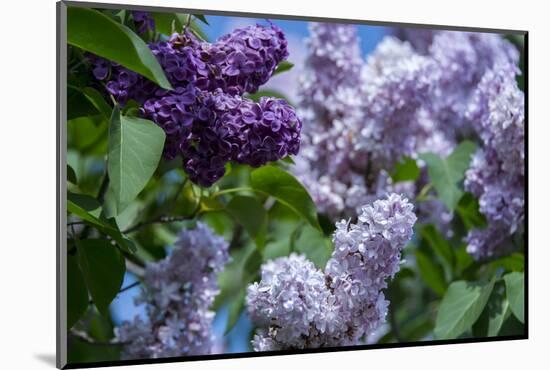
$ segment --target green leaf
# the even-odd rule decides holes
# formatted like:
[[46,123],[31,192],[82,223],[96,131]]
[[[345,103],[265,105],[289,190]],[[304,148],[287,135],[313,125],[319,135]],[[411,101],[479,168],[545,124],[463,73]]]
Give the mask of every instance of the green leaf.
[[174,25],[178,33],[183,29],[183,25],[178,14],[174,13],[158,12],[151,12],[150,14],[153,18],[155,22],[155,26],[157,31],[163,34],[168,36],[172,35],[172,25]]
[[486,284],[463,281],[458,281],[454,282],[448,287],[447,291],[440,304],[436,319],[434,333],[435,339],[453,339],[458,337],[471,328],[483,311],[492,292],[495,281],[493,280]]
[[228,320],[225,330],[224,335],[226,335],[230,332],[237,322],[241,314],[245,304],[246,290],[244,289],[240,289],[239,293],[231,303],[229,307],[229,311]]
[[80,241],[77,245],[77,251],[79,264],[85,281],[94,303],[100,312],[107,317],[108,314],[108,308],[111,302],[117,295],[121,287],[125,271],[125,260],[119,250],[108,241],[103,239],[89,239]]
[[454,151],[445,160],[432,153],[424,153],[419,155],[419,158],[425,161],[428,168],[428,173],[441,201],[446,205],[449,210],[453,211],[463,194],[460,184],[463,179],[465,171],[469,166],[471,157],[476,149],[476,145],[472,142],[468,141],[464,141],[456,147]]
[[[84,211],[89,214],[95,217],[99,217],[100,211],[101,206],[97,199],[88,195],[69,192],[68,191],[67,196],[68,201],[75,204]],[[83,218],[80,215],[78,216]]]
[[98,217],[99,210],[98,208],[90,209],[94,207],[89,199],[84,202],[82,200],[82,196],[69,193],[67,203],[67,211],[77,216],[87,223],[95,227],[100,232],[111,237],[122,249],[130,253],[134,253],[136,249],[133,243],[128,239],[122,235],[114,220],[108,220]]
[[504,323],[511,314],[509,303],[500,288],[502,288],[501,284],[497,284],[494,289],[480,317],[474,325],[473,329],[475,337],[491,337],[498,336],[501,329]]
[[67,165],[67,180],[72,183],[76,185],[77,183],[77,177],[75,172],[73,168],[69,165]]
[[288,156],[280,160],[284,163],[291,165],[295,165],[295,161],[293,160],[291,156]]
[[193,14],[194,17],[198,19],[202,22],[207,25],[209,25],[209,24],[205,16],[201,14]]
[[524,271],[525,265],[525,261],[523,253],[513,253],[513,254],[503,257],[497,259],[492,262],[491,261],[491,265],[496,268],[503,268],[507,271],[513,272],[514,270],[519,272]]
[[80,88],[68,85],[67,88],[67,118],[69,121],[75,118],[88,116],[93,115],[99,113],[97,109],[83,93]]
[[395,168],[392,174],[392,179],[396,182],[410,181],[414,181],[418,178],[420,174],[420,170],[417,164],[416,160],[409,157],[405,157],[395,165]]
[[508,301],[509,301],[511,310],[516,318],[522,323],[524,323],[524,308],[525,304],[524,295],[524,272],[513,272],[508,274],[504,275],[504,279],[506,287],[506,292]]
[[419,250],[416,250],[414,253],[419,271],[421,277],[425,284],[429,287],[436,293],[440,296],[444,295],[447,288],[444,272],[440,266],[435,264],[432,260]]
[[67,262],[67,324],[69,330],[75,324],[86,311],[88,306],[88,294],[82,273],[78,265],[77,257],[72,255],[68,255]]
[[281,61],[277,66],[273,74],[273,76],[288,71],[294,67],[294,64],[290,62],[286,61]]
[[422,237],[426,240],[428,244],[439,258],[446,264],[451,268],[454,266],[454,254],[453,250],[451,246],[448,242],[439,232],[434,226],[430,224],[425,226],[421,228],[420,233]]
[[324,269],[326,262],[330,259],[333,249],[331,240],[323,235],[324,234],[317,229],[308,225],[304,225],[301,229],[301,231],[294,241],[296,251],[303,254],[319,268]]
[[67,40],[69,44],[77,47],[120,64],[125,67],[140,74],[154,82],[164,89],[172,89],[170,84],[157,60],[145,42],[129,28],[115,21],[97,10],[78,7],[69,7],[67,11]]
[[487,223],[485,217],[479,211],[479,204],[477,199],[470,192],[466,192],[459,201],[456,209],[462,220],[467,230],[475,228],[482,228],[486,227]]
[[101,113],[105,119],[109,119],[112,113],[112,109],[110,105],[104,99],[100,92],[93,88],[89,87],[86,87],[81,90],[84,95],[97,110],[97,111]]
[[109,140],[108,171],[111,189],[115,198],[116,215],[121,213],[136,196],[140,193],[156,170],[162,154],[165,137],[164,131],[158,126],[150,121],[135,117],[121,116],[118,107],[114,108],[109,127]]
[[303,218],[312,226],[321,230],[318,220],[315,204],[306,190],[301,183],[290,174],[282,169],[274,166],[264,166],[251,172],[251,184],[254,189],[267,194],[273,197],[291,209]]
[[102,145],[102,141],[106,142],[107,120],[100,114],[75,118],[67,121],[67,132],[68,138],[67,143],[69,148],[77,148],[81,153],[88,154],[92,152],[104,154],[104,150],[107,145]]
[[236,222],[243,226],[250,236],[256,240],[258,248],[262,251],[265,245],[265,236],[267,229],[267,214],[261,202],[257,198],[249,196],[236,196],[231,199],[226,208],[227,212],[234,218]]

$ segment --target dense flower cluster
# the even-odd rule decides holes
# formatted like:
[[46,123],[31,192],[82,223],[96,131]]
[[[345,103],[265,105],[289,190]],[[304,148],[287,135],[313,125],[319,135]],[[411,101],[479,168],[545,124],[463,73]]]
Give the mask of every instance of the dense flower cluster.
[[228,243],[221,237],[217,236],[205,225],[199,222],[195,229],[181,231],[172,253],[162,261],[147,264],[143,291],[139,301],[146,304],[147,312],[147,321],[135,318],[133,322],[126,322],[116,328],[116,336],[118,341],[125,343],[122,358],[130,359],[141,358],[161,358],[175,356],[210,354],[213,343],[213,335],[211,329],[214,312],[208,310],[219,291],[216,276],[228,261]]
[[411,238],[416,217],[408,200],[397,194],[391,194],[387,198],[363,207],[356,225],[346,221],[337,222],[334,237],[334,251],[323,272],[319,270],[303,256],[292,255],[271,261],[262,266],[260,282],[249,285],[247,299],[248,311],[253,322],[260,328],[254,338],[253,345],[256,351],[309,348],[358,344],[364,338],[376,330],[384,321],[388,305],[382,290],[387,287],[387,279],[392,278],[399,269],[401,251]]
[[184,168],[192,181],[203,186],[209,186],[223,176],[226,162],[233,161],[257,167],[270,161],[275,161],[290,154],[297,154],[299,149],[301,124],[292,107],[282,99],[263,97],[257,102],[238,96],[233,96],[219,90],[212,92],[205,92],[193,87],[175,89],[175,93],[169,93],[165,96],[147,100],[141,110],[144,117],[151,119],[162,127],[167,135],[164,151],[165,158],[171,159],[180,154],[184,159]]
[[448,154],[454,144],[444,136],[424,108],[437,75],[433,61],[414,52],[411,46],[392,37],[385,38],[365,62],[361,57],[359,43],[355,28],[349,25],[327,24],[311,24],[305,71],[301,82],[299,113],[307,129],[302,133],[302,145],[294,172],[309,190],[320,211],[334,218],[355,213],[361,206],[389,192],[398,192],[413,196],[414,184],[407,182],[395,184],[387,171],[405,155],[414,156],[417,151],[427,147],[432,151]]
[[[414,29],[401,30],[398,35],[403,41],[391,36],[384,38],[372,53],[362,60],[355,28],[351,26],[328,24],[312,24],[298,110],[305,127],[300,154],[296,161],[295,173],[308,189],[320,211],[332,218],[353,214],[360,206],[387,192],[398,192],[413,196],[416,187],[421,188],[428,180],[424,172],[415,184],[408,182],[394,183],[388,174],[403,156],[416,158],[418,153],[433,152],[443,157],[450,154],[458,141],[480,135],[483,142],[493,148],[477,155],[467,181],[468,189],[480,197],[481,210],[490,220],[498,218],[509,220],[494,223],[513,231],[522,222],[523,198],[520,194],[523,188],[523,178],[495,176],[498,166],[523,170],[523,136],[488,124],[488,108],[480,110],[484,100],[491,96],[487,88],[477,89],[483,77],[493,68],[500,65],[517,66],[519,53],[511,43],[496,34]],[[441,231],[450,236],[452,215],[439,200],[430,200],[419,205],[419,216],[427,222],[435,223]],[[469,251],[476,255],[480,245],[498,245],[503,238],[481,238],[491,230],[471,232]],[[475,183],[484,183],[485,190],[475,189]],[[500,180],[498,187],[487,176]],[[492,121],[499,120],[493,108]],[[509,84],[516,88],[512,77]],[[501,105],[511,104],[502,100]]]
[[466,173],[465,188],[479,197],[480,211],[486,216],[489,226],[485,229],[472,231],[468,236],[468,251],[478,258],[485,258],[494,256],[505,252],[497,249],[502,241],[519,228],[524,218],[524,94],[518,89],[515,78],[518,71],[514,65],[502,64],[486,72],[477,89],[473,100],[467,112],[468,117],[476,123],[475,127],[484,145],[473,158],[470,169]]
[[438,71],[435,63],[429,58],[417,54],[410,45],[392,37],[386,37],[368,57],[362,72],[362,90],[364,102],[364,115],[365,123],[361,131],[361,141],[360,146],[371,153],[371,160],[384,168],[390,168],[405,155],[413,157],[424,138],[429,138],[438,133],[437,129],[427,115],[421,108],[429,104],[430,95],[438,77]]
[[519,54],[514,46],[499,35],[486,33],[477,33],[451,31],[409,30],[404,33],[405,39],[409,40],[417,49],[421,53],[432,59],[438,67],[439,71],[438,82],[433,91],[429,107],[430,111],[436,120],[440,122],[440,126],[450,135],[466,135],[471,128],[472,123],[465,114],[476,87],[487,70],[498,64],[510,64],[517,65]]
[[93,73],[96,78],[105,82],[107,91],[122,105],[133,99],[142,105],[141,112],[143,116],[154,121],[165,130],[167,137],[164,153],[165,157],[171,159],[181,155],[184,161],[184,168],[192,180],[202,186],[210,186],[224,174],[226,162],[231,160],[256,166],[280,159],[290,154],[297,154],[299,148],[301,123],[291,106],[281,99],[263,98],[257,103],[241,95],[256,92],[260,86],[268,81],[278,64],[288,57],[287,43],[281,30],[275,24],[268,27],[256,25],[234,30],[211,44],[198,39],[188,31],[172,35],[169,40],[150,44],[150,48],[164,70],[174,90],[165,90],[138,74],[120,66],[95,57],[90,58],[94,64]]

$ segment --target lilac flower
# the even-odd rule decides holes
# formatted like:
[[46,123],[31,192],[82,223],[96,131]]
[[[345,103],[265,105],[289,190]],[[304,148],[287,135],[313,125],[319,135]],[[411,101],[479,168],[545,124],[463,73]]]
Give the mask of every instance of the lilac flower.
[[232,94],[255,93],[259,87],[267,82],[272,75],[279,63],[288,57],[287,42],[281,29],[273,24],[269,28],[257,25],[236,29],[232,32],[219,38],[211,47],[206,49],[207,57],[219,77],[226,85],[224,91]]
[[474,91],[481,78],[487,70],[498,64],[508,64],[517,65],[519,54],[515,47],[499,35],[486,33],[476,33],[452,31],[408,30],[401,34],[414,45],[419,52],[433,59],[439,68],[438,82],[434,90],[429,107],[436,120],[440,122],[442,129],[452,136],[456,135],[456,131],[462,135],[468,134],[472,123],[464,116]]
[[372,205],[364,206],[356,224],[351,224],[347,221],[341,221],[336,224],[337,228],[334,235],[334,251],[325,269],[330,288],[334,292],[337,304],[341,306],[340,316],[347,322],[349,336],[348,340],[353,343],[377,329],[384,320],[388,304],[381,291],[387,287],[387,279],[392,278],[399,269],[401,251],[411,239],[416,218],[412,206],[405,197],[392,193],[385,199],[375,201]]
[[251,320],[258,326],[263,327],[266,331],[260,331],[254,339],[253,344],[255,350],[270,350],[286,348],[310,348],[322,345],[315,337],[327,328],[327,311],[330,306],[332,296],[325,282],[325,275],[303,256],[292,254],[288,257],[282,257],[266,263],[261,267],[261,281],[248,286],[247,303]]
[[517,68],[508,64],[504,64],[487,71],[479,84],[466,115],[476,123],[475,127],[485,146],[476,153],[472,160],[470,168],[466,173],[465,188],[479,198],[480,211],[485,215],[488,221],[488,228],[484,230],[473,230],[468,236],[468,251],[477,258],[487,258],[506,253],[506,248],[501,249],[502,241],[521,227],[524,217],[524,133],[524,96],[517,86],[515,79]]
[[233,161],[257,167],[299,152],[301,123],[292,107],[282,99],[263,97],[256,103],[241,96],[244,92],[254,92],[270,78],[278,64],[288,56],[287,43],[281,30],[275,24],[268,27],[257,25],[235,30],[212,44],[200,41],[188,31],[172,35],[169,40],[150,44],[150,48],[162,67],[174,90],[168,92],[138,74],[120,66],[92,56],[95,77],[106,82],[106,89],[121,105],[132,99],[142,105],[140,111],[142,115],[158,124],[167,133],[163,156],[169,160],[181,156],[184,161],[184,168],[193,182],[203,186],[210,186],[224,175],[226,162]]
[[148,12],[138,11],[132,11],[132,15],[138,32],[140,34],[144,34],[150,31],[155,32],[155,22],[152,16]]
[[418,139],[420,133],[426,132],[419,122],[422,117],[420,109],[427,104],[433,87],[437,79],[437,68],[431,59],[417,54],[408,43],[404,43],[392,37],[386,37],[368,57],[362,72],[362,90],[365,102],[364,125],[361,131],[361,138],[360,147],[370,151],[372,160],[384,168],[390,168],[404,156],[413,156],[421,143]]
[[248,286],[247,305],[251,320],[259,327],[253,341],[255,351],[353,345],[375,331],[384,321],[389,302],[385,299],[382,290],[387,287],[387,279],[393,277],[399,268],[401,251],[411,238],[416,217],[408,200],[396,194],[391,194],[385,199],[363,207],[357,224],[352,224],[348,221],[337,222],[334,237],[334,251],[323,272],[317,269],[305,257],[294,254],[268,262],[262,266],[260,282]]
[[225,165],[229,160],[257,167],[299,152],[301,123],[291,106],[281,99],[263,97],[257,103],[243,97],[227,95],[220,90],[212,92],[204,92],[190,86],[185,89],[179,88],[173,93],[146,101],[141,111],[143,115],[160,125],[167,134],[164,155],[167,159],[172,159],[179,155],[184,159],[184,168],[192,181],[203,186],[210,186],[225,173]]
[[199,222],[195,229],[181,231],[172,253],[162,261],[147,264],[146,269],[144,287],[140,301],[146,304],[147,312],[147,322],[137,318],[130,322],[126,322],[115,330],[116,338],[125,344],[122,355],[123,359],[148,358],[161,358],[175,356],[210,354],[212,348],[213,338],[211,327],[214,314],[209,308],[219,291],[216,276],[228,261],[228,245],[223,238],[215,235],[206,225]]
[[310,192],[319,210],[333,218],[354,213],[361,206],[389,192],[402,192],[412,196],[414,192],[414,184],[407,182],[397,184],[393,183],[387,171],[404,155],[414,155],[418,149],[437,143],[437,150],[448,152],[453,144],[434,128],[434,122],[422,107],[429,95],[434,65],[428,58],[417,55],[408,44],[400,42],[394,38],[386,38],[365,63],[360,56],[359,41],[354,27],[347,25],[316,24],[311,27],[308,55],[302,86],[299,112],[306,128],[302,135],[302,145],[294,172]]

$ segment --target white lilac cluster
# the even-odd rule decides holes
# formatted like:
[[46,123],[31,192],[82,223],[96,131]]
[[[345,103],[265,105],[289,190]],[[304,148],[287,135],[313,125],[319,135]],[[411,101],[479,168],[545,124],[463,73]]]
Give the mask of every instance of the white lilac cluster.
[[479,198],[480,210],[488,220],[488,228],[471,231],[467,238],[468,243],[467,250],[477,258],[489,258],[503,253],[507,250],[501,243],[519,228],[524,218],[524,131],[524,94],[517,86],[515,78],[518,71],[514,65],[500,64],[485,73],[477,89],[466,115],[475,123],[475,127],[484,145],[474,156],[470,169],[466,172],[465,187]]
[[270,261],[263,265],[261,271],[261,281],[248,286],[247,305],[251,320],[259,328],[253,340],[254,351],[261,351],[326,347],[358,344],[372,333],[384,322],[389,302],[385,298],[382,290],[387,287],[387,280],[398,272],[402,248],[410,241],[416,219],[412,204],[403,196],[392,194],[383,199],[363,207],[356,224],[345,221],[337,222],[333,239],[334,251],[323,273],[304,257],[293,254]]
[[150,358],[160,358],[191,355],[201,355],[211,353],[214,341],[211,329],[214,313],[209,309],[219,291],[216,276],[222,270],[229,259],[227,242],[221,237],[215,235],[209,227],[199,221],[194,229],[181,231],[171,254],[161,261],[147,264],[142,295],[137,302],[146,304],[147,320],[136,318],[131,322],[125,322],[115,330],[118,341],[125,343],[122,354],[123,359]]

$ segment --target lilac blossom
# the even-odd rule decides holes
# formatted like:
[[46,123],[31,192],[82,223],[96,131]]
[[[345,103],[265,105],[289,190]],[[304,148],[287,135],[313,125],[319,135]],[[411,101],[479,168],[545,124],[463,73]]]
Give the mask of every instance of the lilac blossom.
[[392,278],[399,269],[401,251],[411,238],[416,217],[408,200],[397,194],[392,194],[385,198],[363,207],[356,224],[344,220],[337,223],[333,239],[334,251],[323,272],[319,270],[303,256],[293,254],[270,261],[263,265],[261,271],[261,280],[249,286],[247,294],[247,308],[253,323],[259,328],[253,340],[254,351],[326,347],[358,344],[363,339],[376,331],[384,321],[389,303],[382,292],[387,286],[387,279]]
[[484,74],[487,70],[498,64],[508,64],[517,65],[519,54],[516,48],[509,42],[496,34],[473,32],[451,31],[413,30],[403,30],[400,35],[413,44],[418,52],[432,59],[439,68],[438,82],[435,86],[428,106],[434,117],[440,124],[441,128],[451,137],[468,135],[472,127],[472,123],[465,115],[477,85]]
[[148,12],[140,11],[131,11],[133,19],[139,34],[144,34],[150,31],[155,32],[155,22],[152,16]]
[[167,134],[164,155],[167,159],[172,159],[179,155],[184,159],[184,168],[192,181],[203,186],[210,186],[225,174],[225,163],[232,161],[257,167],[299,152],[301,122],[290,105],[282,99],[263,97],[257,102],[238,96],[232,96],[221,91],[205,92],[189,86],[187,89],[179,88],[163,97],[148,99],[141,110],[144,117],[148,118],[160,125]]
[[214,313],[209,309],[219,291],[216,277],[228,261],[228,243],[221,237],[216,235],[204,224],[198,222],[195,229],[181,231],[171,254],[163,260],[147,264],[142,294],[138,301],[146,305],[147,321],[136,318],[131,322],[125,322],[115,330],[117,340],[125,344],[122,353],[122,359],[149,358],[159,358],[192,355],[202,355],[211,353],[214,340],[211,327]]
[[470,168],[466,173],[465,188],[479,198],[480,211],[487,218],[488,224],[486,229],[474,230],[469,233],[467,251],[477,258],[488,258],[500,255],[509,250],[502,246],[505,239],[521,228],[524,218],[524,172],[525,162],[524,143],[525,137],[524,96],[517,86],[515,76],[519,72],[515,66],[503,63],[486,72],[478,86],[466,115],[476,122],[475,127],[484,145],[473,157]]
[[413,196],[415,184],[408,182],[394,184],[387,170],[406,155],[414,156],[418,150],[432,144],[436,146],[436,150],[446,153],[451,150],[454,143],[441,134],[428,111],[422,108],[428,96],[435,77],[434,64],[427,58],[416,54],[410,45],[390,37],[385,39],[366,62],[362,60],[355,28],[349,25],[313,24],[308,42],[308,55],[305,65],[306,69],[301,83],[299,113],[306,128],[302,135],[302,144],[294,172],[310,192],[319,210],[333,218],[352,214],[365,204],[389,192],[400,192]]
[[210,186],[224,175],[226,162],[233,161],[257,167],[299,152],[301,123],[292,107],[282,99],[263,97],[257,103],[241,96],[246,92],[254,92],[272,76],[278,64],[288,57],[287,42],[282,31],[275,24],[268,27],[256,25],[237,29],[222,37],[212,44],[202,41],[186,30],[181,34],[175,33],[168,40],[150,44],[150,48],[162,67],[174,90],[165,90],[138,74],[120,66],[92,56],[93,72],[96,79],[106,82],[106,90],[122,105],[133,99],[141,105],[140,111],[143,116],[159,125],[167,133],[163,157],[170,159],[181,157],[184,163],[184,168],[192,181],[202,186]]

